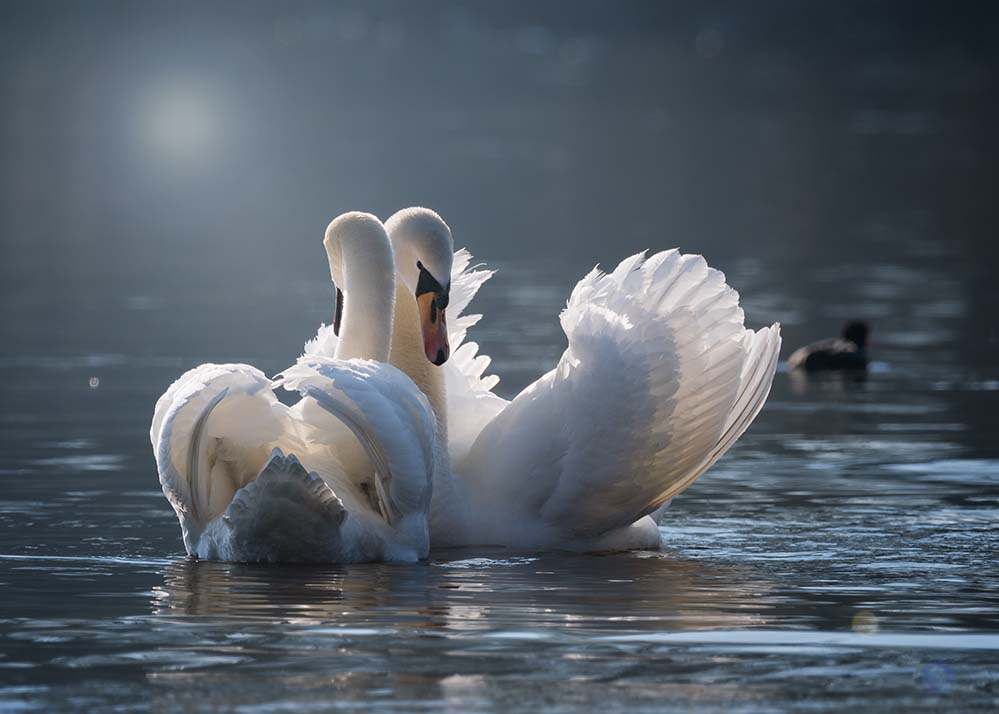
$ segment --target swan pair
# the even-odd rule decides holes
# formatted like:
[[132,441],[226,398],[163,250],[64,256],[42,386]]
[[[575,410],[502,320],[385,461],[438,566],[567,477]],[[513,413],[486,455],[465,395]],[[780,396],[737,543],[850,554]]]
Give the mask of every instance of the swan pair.
[[[481,316],[462,313],[492,272],[473,267],[467,251],[454,252],[451,230],[433,210],[414,208],[398,212],[383,225],[370,214],[349,213],[331,222],[324,241],[337,294],[335,324],[321,328],[298,361],[272,381],[251,366],[203,365],[182,376],[157,403],[151,433],[163,490],[178,513],[188,553],[203,558],[227,560],[344,562],[421,559],[433,545],[503,545],[528,549],[613,550],[659,547],[658,519],[671,498],[691,484],[733,444],[760,411],[770,389],[780,345],[779,326],[747,331],[736,292],[702,258],[671,251],[629,257],[608,274],[595,269],[576,285],[560,318],[569,345],[556,367],[509,402],[491,392],[498,378],[482,376],[490,361],[464,336]],[[276,399],[274,386],[297,392],[300,400],[289,408]]]

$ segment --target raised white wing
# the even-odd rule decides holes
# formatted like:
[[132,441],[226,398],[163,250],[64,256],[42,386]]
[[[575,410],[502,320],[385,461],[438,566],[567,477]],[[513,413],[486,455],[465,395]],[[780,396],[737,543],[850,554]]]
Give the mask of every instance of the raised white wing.
[[755,332],[745,329],[737,293],[699,256],[683,256],[674,250],[647,257],[640,253],[625,260],[609,275],[595,269],[576,286],[560,319],[570,343],[556,367],[524,391],[484,427],[459,471],[479,513],[495,510],[512,522],[536,522],[559,538],[590,538],[630,524],[653,511],[688,486],[730,447],[755,417],[769,393],[780,345],[778,324]]
[[451,356],[444,366],[445,385],[449,418],[448,430],[449,452],[453,464],[465,457],[482,428],[498,414],[509,402],[491,392],[499,381],[496,375],[483,376],[491,361],[488,356],[478,354],[479,346],[474,342],[465,342],[467,331],[481,319],[481,314],[463,314],[480,287],[495,273],[491,270],[484,270],[471,264],[471,255],[465,248],[455,252],[452,267],[448,313]]
[[185,545],[189,553],[197,553],[196,544],[207,524],[224,513],[237,491],[255,478],[264,466],[273,448],[286,444],[294,435],[289,426],[286,407],[277,401],[268,378],[256,368],[240,364],[204,364],[183,374],[157,402],[151,429],[151,437],[163,491],[175,510],[181,523]]
[[431,494],[436,424],[431,407],[423,394],[405,374],[390,365],[366,360],[339,361],[323,357],[304,357],[279,375],[274,382],[307,398],[299,417],[305,429],[302,436],[310,453],[315,453],[327,445],[326,436],[330,426],[327,414],[346,426],[361,444],[375,471],[375,501],[385,520],[393,525],[409,514],[426,514]]
[[[406,376],[388,365],[359,361],[337,361],[323,357],[301,360],[276,380],[305,397],[291,409],[276,400],[272,381],[250,365],[203,365],[183,375],[158,402],[151,431],[161,484],[180,520],[186,549],[199,557],[225,560],[353,562],[367,560],[412,560],[426,555],[429,545],[427,522],[433,467],[436,422],[424,396]],[[363,452],[360,460],[350,461],[351,447]]]

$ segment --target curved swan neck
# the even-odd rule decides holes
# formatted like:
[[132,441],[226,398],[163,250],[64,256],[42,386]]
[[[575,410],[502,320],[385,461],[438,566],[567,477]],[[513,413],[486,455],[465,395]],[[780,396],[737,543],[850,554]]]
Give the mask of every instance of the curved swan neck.
[[385,362],[389,358],[395,301],[395,268],[391,245],[380,222],[373,217],[362,217],[344,225],[338,225],[341,219],[335,220],[327,230],[325,244],[330,264],[331,276],[342,293],[342,315],[338,339],[334,355],[336,359],[368,359]]

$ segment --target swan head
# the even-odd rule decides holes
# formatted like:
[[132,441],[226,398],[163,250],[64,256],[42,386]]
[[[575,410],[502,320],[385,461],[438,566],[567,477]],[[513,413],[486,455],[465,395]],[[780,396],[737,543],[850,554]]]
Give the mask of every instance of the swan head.
[[[336,287],[336,300],[334,322],[334,333],[339,335],[344,306],[344,292],[349,281],[345,271],[345,261],[356,262],[353,268],[363,278],[370,279],[370,271],[385,272],[391,275],[394,270],[391,249],[385,227],[377,217],[368,213],[354,211],[340,215],[331,222],[325,231],[324,244],[328,258],[331,277]],[[345,259],[345,253],[351,256]]]
[[428,360],[439,367],[450,355],[445,313],[448,305],[453,254],[453,241],[450,229],[437,213],[427,208],[408,208],[395,213],[385,224],[392,245],[398,275],[414,296],[418,307],[425,353]]

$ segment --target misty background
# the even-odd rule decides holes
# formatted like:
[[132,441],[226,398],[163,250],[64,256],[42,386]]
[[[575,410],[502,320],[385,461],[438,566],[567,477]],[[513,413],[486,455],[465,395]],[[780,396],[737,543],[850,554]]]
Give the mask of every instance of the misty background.
[[[329,219],[346,210],[368,210],[384,218],[408,204],[433,206],[451,224],[457,244],[503,270],[486,289],[513,309],[530,270],[555,271],[548,328],[575,281],[597,262],[608,265],[637,250],[679,247],[726,271],[752,307],[754,275],[823,304],[851,300],[876,260],[915,269],[904,289],[932,289],[917,273],[926,265],[947,279],[950,327],[961,343],[961,360],[987,371],[999,361],[995,290],[999,11],[993,3],[884,2],[452,2],[7,2],[0,9],[0,266],[0,356],[31,361],[39,355],[135,353],[207,359],[266,360],[280,346],[284,365],[332,309],[321,236]],[[782,297],[746,310],[751,326],[784,320],[786,346],[834,333],[846,317],[882,318],[874,336],[891,329],[890,314],[802,316],[793,298]],[[814,270],[843,259],[854,260],[833,282],[816,280]]]

